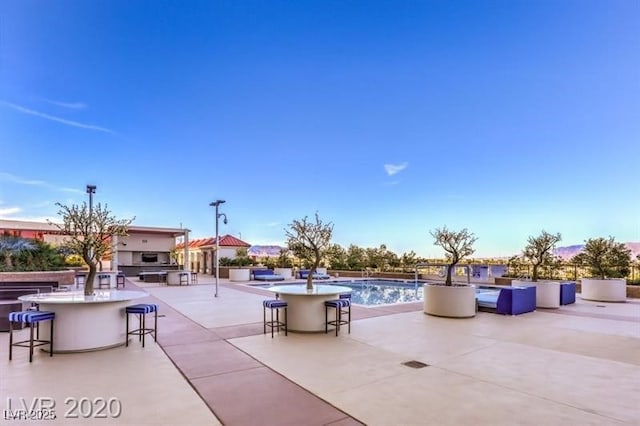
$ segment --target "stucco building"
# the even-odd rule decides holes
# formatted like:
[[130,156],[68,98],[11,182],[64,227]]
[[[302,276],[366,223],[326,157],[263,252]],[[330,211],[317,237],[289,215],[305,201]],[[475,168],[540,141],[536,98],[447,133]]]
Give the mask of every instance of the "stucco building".
[[[176,249],[176,239],[181,236],[188,244],[182,247],[182,257],[189,258],[189,229],[181,228],[169,228],[138,226],[131,225],[128,229],[128,236],[113,238],[113,256],[102,261],[104,270],[124,270],[128,275],[135,274],[138,269],[153,269],[175,265],[175,260],[171,258],[171,253]],[[48,223],[10,220],[0,220],[0,234],[6,234],[44,241],[53,245],[59,245],[65,238],[64,234],[53,224]]]
[[[201,273],[212,274],[215,268],[215,260],[216,240],[214,236],[209,238],[195,239],[185,245],[184,243],[179,243],[176,248],[179,263],[186,266],[189,270]],[[226,257],[232,259],[236,257],[237,249],[242,248],[250,248],[250,244],[231,235],[227,234],[219,237],[220,258]],[[189,259],[188,263],[183,262],[185,258]],[[189,249],[184,251],[185,246]]]

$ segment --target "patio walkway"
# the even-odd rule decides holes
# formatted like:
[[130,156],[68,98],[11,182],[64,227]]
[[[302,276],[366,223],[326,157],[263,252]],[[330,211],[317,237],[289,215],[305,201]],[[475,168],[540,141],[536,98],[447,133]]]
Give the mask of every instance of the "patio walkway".
[[[591,425],[640,424],[640,303],[637,299],[621,304],[581,301],[558,310],[542,310],[514,317],[483,313],[470,320],[453,320],[423,315],[421,303],[379,308],[355,307],[351,334],[330,335],[316,334],[262,335],[262,300],[271,294],[262,289],[227,283],[221,284],[218,298],[213,297],[212,277],[203,276],[197,286],[169,287],[132,280],[126,287],[141,286],[160,304],[159,345],[149,344],[143,350],[139,344],[93,353],[46,356],[37,353],[31,366],[24,350],[17,350],[11,363],[7,361],[7,334],[0,333],[0,401],[12,399],[14,406],[20,397],[49,396],[56,399],[57,424],[115,424],[342,425],[363,423],[373,425],[518,425]],[[64,419],[65,397],[116,397],[122,402],[122,415],[113,419]],[[414,360],[428,365],[415,370],[402,363]]]

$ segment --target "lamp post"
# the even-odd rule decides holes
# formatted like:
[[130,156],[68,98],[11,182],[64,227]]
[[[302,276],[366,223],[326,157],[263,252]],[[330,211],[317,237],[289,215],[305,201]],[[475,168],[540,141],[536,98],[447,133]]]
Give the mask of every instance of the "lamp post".
[[[92,218],[93,198],[93,194],[95,193],[96,189],[96,185],[86,185],[86,191],[89,195],[89,222],[90,238],[93,238],[93,222]],[[91,250],[89,254],[89,255],[92,259],[93,256],[93,250]]]
[[225,200],[217,200],[209,204],[215,208],[215,230],[216,242],[215,265],[215,297],[218,297],[219,270],[219,218],[224,217],[223,223],[226,224],[228,223],[226,215],[223,213],[219,213],[219,206],[225,202]]
[[92,217],[93,195],[96,190],[96,186],[94,185],[87,185],[86,187],[86,191],[89,195],[89,213],[90,221]]

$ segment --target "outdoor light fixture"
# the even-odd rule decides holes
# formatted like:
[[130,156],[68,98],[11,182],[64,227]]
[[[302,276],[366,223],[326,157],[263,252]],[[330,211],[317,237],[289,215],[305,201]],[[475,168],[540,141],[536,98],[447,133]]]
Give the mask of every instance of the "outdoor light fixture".
[[227,225],[228,221],[226,215],[223,213],[219,213],[218,211],[221,204],[225,203],[225,200],[216,200],[208,205],[215,207],[215,229],[216,243],[215,266],[215,297],[218,297],[219,270],[219,218],[224,217],[223,223]]
[[93,196],[93,195],[96,191],[96,185],[87,185],[86,187],[86,191],[89,195],[89,212],[90,218],[92,214]]

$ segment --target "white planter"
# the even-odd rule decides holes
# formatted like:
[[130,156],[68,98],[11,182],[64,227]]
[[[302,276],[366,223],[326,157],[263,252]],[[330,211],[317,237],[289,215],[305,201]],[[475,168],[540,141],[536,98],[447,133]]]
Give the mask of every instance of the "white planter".
[[325,267],[319,267],[316,269],[316,273],[321,274],[327,274],[327,268]]
[[230,270],[229,268],[229,280],[232,281],[250,281],[250,269],[246,268],[242,268],[236,269],[231,268]]
[[560,282],[544,281],[539,282],[531,283],[536,285],[536,307],[545,308],[560,308]]
[[587,300],[613,302],[626,302],[626,279],[600,279],[586,278],[581,280],[581,295],[582,299]]
[[476,297],[475,286],[471,285],[449,286],[430,284],[428,283],[424,285],[424,313],[436,316],[455,318],[469,318],[476,316]]
[[274,272],[275,274],[283,276],[285,279],[291,279],[293,276],[292,272],[292,268],[274,268]]

